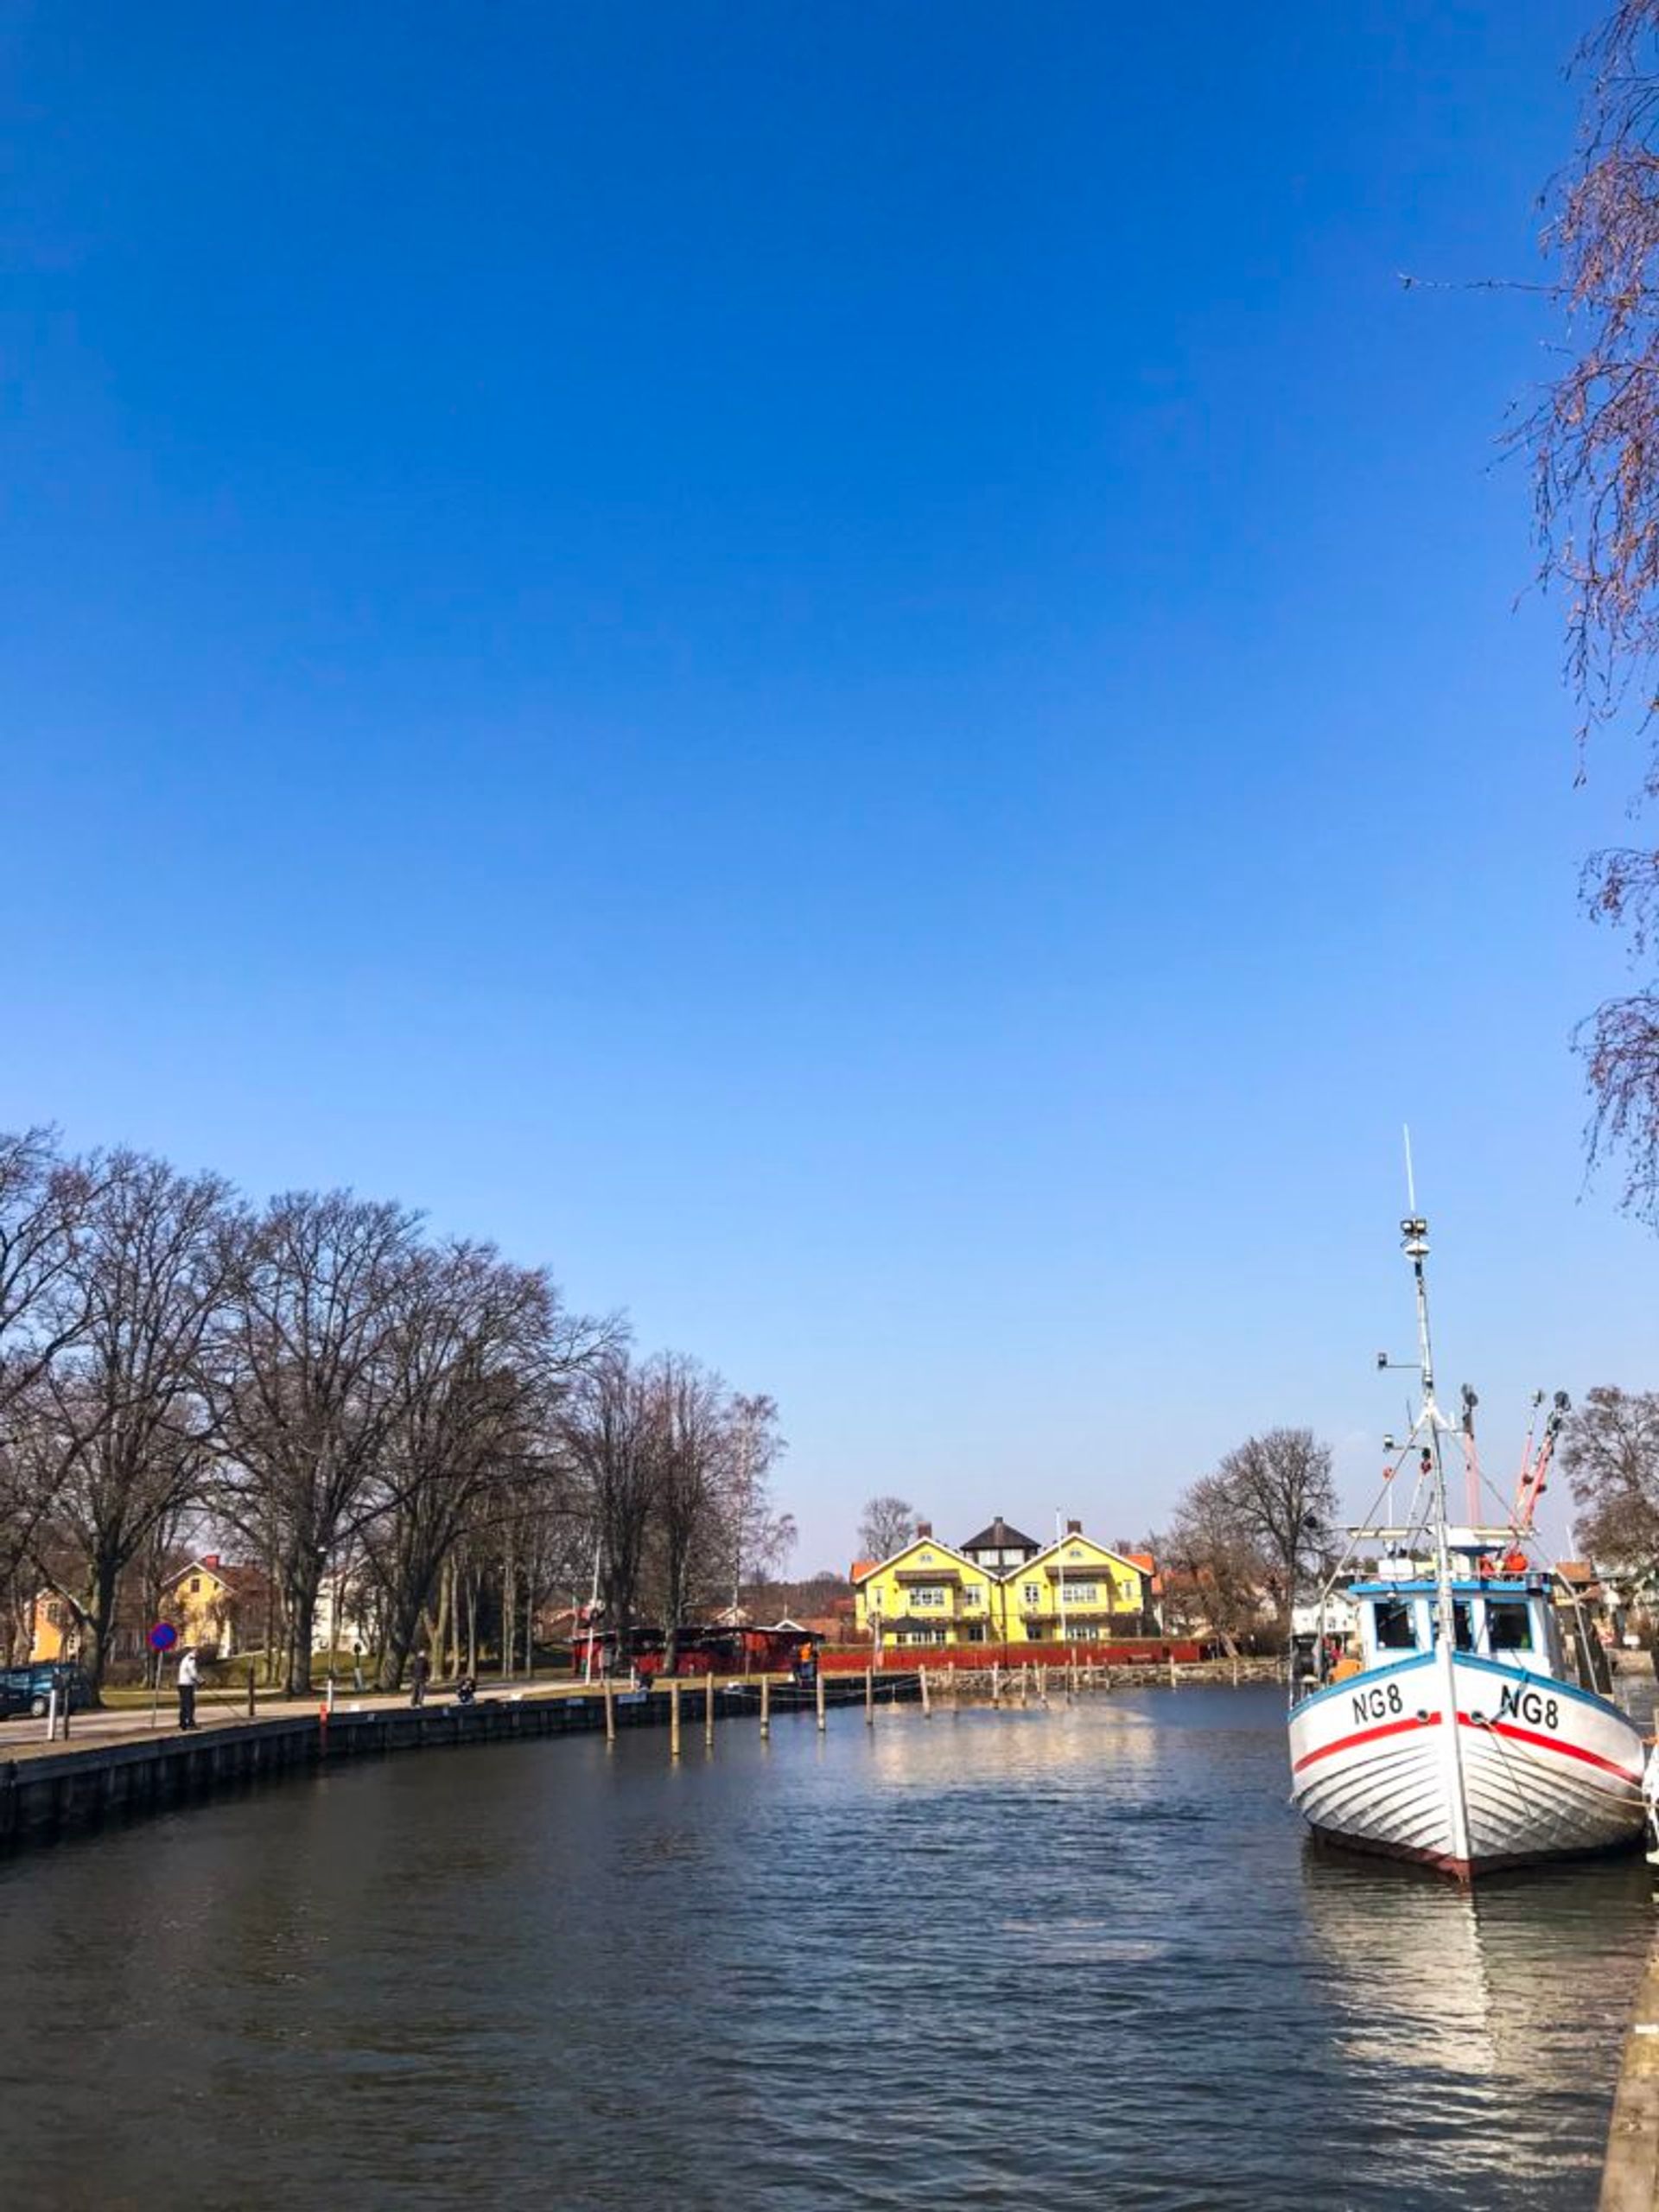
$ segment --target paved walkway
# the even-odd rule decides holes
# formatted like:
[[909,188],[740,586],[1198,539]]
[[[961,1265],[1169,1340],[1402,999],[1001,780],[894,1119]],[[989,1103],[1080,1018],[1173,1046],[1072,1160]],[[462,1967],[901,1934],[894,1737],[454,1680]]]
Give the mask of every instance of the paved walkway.
[[[77,1712],[71,1717],[69,1735],[48,1743],[46,1720],[23,1716],[0,1722],[0,1761],[45,1758],[111,1744],[178,1733],[176,1695],[169,1689],[162,1698],[153,1716],[150,1707]],[[544,1699],[597,1693],[598,1686],[578,1681],[488,1679],[479,1686],[479,1700]],[[197,1709],[199,1732],[250,1725],[245,1694],[216,1687],[199,1694]],[[306,1699],[260,1696],[253,1719],[257,1724],[315,1717],[325,1699],[321,1690]],[[341,1713],[410,1706],[409,1692],[359,1694],[336,1686],[335,1711]],[[426,1702],[430,1708],[453,1702],[453,1689],[429,1687]]]

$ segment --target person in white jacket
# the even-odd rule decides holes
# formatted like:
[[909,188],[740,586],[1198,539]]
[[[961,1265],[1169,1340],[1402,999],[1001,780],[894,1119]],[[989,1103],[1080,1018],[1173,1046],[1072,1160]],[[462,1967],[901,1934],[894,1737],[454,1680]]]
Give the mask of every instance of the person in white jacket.
[[179,1703],[179,1729],[194,1730],[198,1725],[195,1719],[195,1705],[198,1681],[198,1661],[194,1648],[187,1647],[181,1654],[177,1671],[177,1687]]

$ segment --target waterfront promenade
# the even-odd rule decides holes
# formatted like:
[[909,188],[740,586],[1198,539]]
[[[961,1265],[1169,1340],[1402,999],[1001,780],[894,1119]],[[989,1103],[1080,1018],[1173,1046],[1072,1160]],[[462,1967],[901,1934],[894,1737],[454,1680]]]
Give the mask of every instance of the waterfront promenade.
[[[163,1694],[153,1714],[149,1705],[77,1712],[71,1716],[69,1734],[48,1741],[46,1720],[28,1716],[0,1722],[0,1762],[57,1757],[100,1745],[184,1738],[177,1725],[177,1700],[170,1691]],[[261,1692],[251,1716],[245,1691],[216,1687],[198,1700],[196,1732],[270,1725],[276,1722],[316,1721],[327,1703],[326,1688],[319,1688],[302,1699]],[[489,1684],[479,1692],[480,1703],[506,1699],[517,1701],[601,1695],[600,1685],[579,1681],[520,1679]],[[336,1685],[334,1713],[339,1719],[354,1713],[412,1710],[408,1689],[392,1693],[341,1691]],[[454,1703],[453,1691],[429,1688],[423,1710],[436,1710]]]

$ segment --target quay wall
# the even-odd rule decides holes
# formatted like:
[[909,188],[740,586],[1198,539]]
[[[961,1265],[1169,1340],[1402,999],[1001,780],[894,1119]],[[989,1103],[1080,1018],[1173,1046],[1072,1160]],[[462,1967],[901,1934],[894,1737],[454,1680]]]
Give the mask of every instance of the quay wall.
[[1646,1968],[1626,2037],[1608,2137],[1606,2156],[1598,2205],[1599,2212],[1653,2212],[1659,2204],[1659,1955],[1657,1952]]
[[[594,1694],[481,1700],[473,1705],[435,1704],[277,1718],[96,1745],[85,1749],[0,1759],[0,1850],[25,1847],[199,1801],[263,1781],[393,1753],[604,1731],[605,1698]],[[612,1701],[615,1728],[668,1727],[674,1700],[664,1689],[647,1695],[617,1692]],[[715,1721],[757,1718],[759,1683],[716,1687]],[[687,1736],[703,1726],[704,1686],[689,1680],[681,1682],[681,1726]],[[770,1705],[778,1716],[814,1711],[814,1693],[774,1683]],[[880,1680],[876,1702],[914,1702],[920,1694],[914,1674]],[[864,1703],[862,1681],[826,1688],[826,1704],[843,1711]]]

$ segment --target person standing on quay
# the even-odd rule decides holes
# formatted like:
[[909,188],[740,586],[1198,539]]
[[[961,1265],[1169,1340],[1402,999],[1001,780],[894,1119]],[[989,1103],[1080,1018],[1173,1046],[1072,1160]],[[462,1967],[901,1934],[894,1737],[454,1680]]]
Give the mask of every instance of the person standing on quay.
[[424,1651],[416,1651],[411,1663],[411,1707],[418,1708],[423,1705],[426,1688],[430,1671],[430,1663]]
[[177,1688],[179,1705],[179,1729],[194,1730],[198,1725],[195,1719],[195,1706],[198,1681],[198,1662],[194,1648],[188,1647],[181,1653],[177,1671]]

